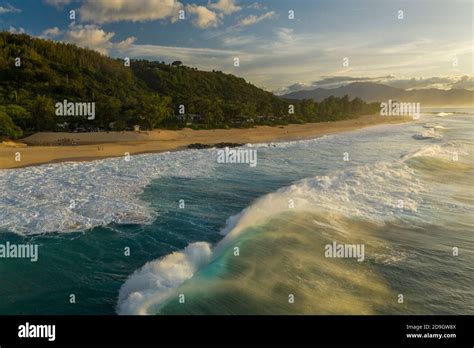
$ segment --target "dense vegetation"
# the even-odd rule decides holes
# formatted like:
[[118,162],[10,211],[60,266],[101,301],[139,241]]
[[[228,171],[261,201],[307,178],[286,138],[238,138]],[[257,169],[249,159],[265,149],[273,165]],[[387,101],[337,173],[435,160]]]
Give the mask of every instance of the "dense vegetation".
[[[19,137],[25,132],[72,129],[94,130],[105,129],[123,130],[137,125],[150,130],[157,127],[182,128],[190,117],[177,118],[180,113],[200,115],[199,120],[192,127],[210,128],[223,127],[248,127],[257,124],[271,125],[292,123],[317,122],[350,118],[363,114],[376,112],[377,105],[367,104],[360,99],[349,100],[347,96],[340,98],[330,97],[319,103],[308,100],[285,100],[252,85],[241,78],[217,71],[205,72],[179,64],[170,64],[133,59],[128,67],[122,59],[113,59],[91,50],[80,48],[74,45],[33,38],[27,35],[0,32],[0,136]],[[89,120],[85,117],[55,116],[55,104],[64,100],[71,102],[95,102],[95,120]]]

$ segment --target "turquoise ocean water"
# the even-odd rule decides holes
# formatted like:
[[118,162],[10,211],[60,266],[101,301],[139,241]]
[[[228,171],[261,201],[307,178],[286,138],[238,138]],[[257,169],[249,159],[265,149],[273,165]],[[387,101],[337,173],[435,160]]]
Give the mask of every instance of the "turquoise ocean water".
[[[444,110],[425,110],[420,120],[401,125],[384,125],[303,141],[252,145],[258,156],[258,165],[217,163],[216,149],[137,155],[127,162],[120,158],[80,163],[66,163],[0,171],[0,243],[32,243],[40,245],[38,262],[25,259],[0,259],[0,314],[474,314],[474,158],[474,117],[471,109]],[[325,258],[324,246],[333,242],[365,245],[365,260]],[[69,303],[70,293],[76,296],[76,304]],[[290,294],[294,296],[294,304],[287,301]],[[458,248],[459,255],[453,256],[453,248]],[[405,302],[398,303],[400,293]]]

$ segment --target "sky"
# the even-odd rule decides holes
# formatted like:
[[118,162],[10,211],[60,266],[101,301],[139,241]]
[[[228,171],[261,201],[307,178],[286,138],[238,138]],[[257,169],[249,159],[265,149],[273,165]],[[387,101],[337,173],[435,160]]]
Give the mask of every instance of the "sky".
[[[422,88],[461,88],[474,89],[473,1],[469,0],[368,0],[178,0],[0,0],[0,29],[88,47],[116,58],[139,58],[169,62],[180,59],[185,65],[204,70],[218,70],[240,76],[259,87],[281,94],[298,90],[320,87],[332,88],[358,81],[378,82],[405,89]],[[76,18],[69,17],[72,9]],[[235,66],[236,57],[240,65]]]

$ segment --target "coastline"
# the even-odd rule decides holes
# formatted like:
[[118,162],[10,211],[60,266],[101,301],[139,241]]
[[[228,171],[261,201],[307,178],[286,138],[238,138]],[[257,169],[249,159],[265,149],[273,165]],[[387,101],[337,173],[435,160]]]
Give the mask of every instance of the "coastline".
[[[202,144],[214,144],[223,142],[244,143],[276,142],[309,139],[315,137],[349,131],[382,124],[396,124],[413,120],[408,117],[382,117],[378,115],[370,115],[353,119],[320,123],[292,124],[284,126],[261,126],[245,129],[226,129],[194,130],[187,128],[180,130],[158,130],[139,132],[109,132],[87,133],[36,133],[29,137],[22,139],[15,145],[0,144],[0,169],[8,169],[19,168],[50,163],[88,161],[122,156],[127,152],[131,155],[147,153],[156,153],[186,149],[188,145],[197,143]],[[21,161],[15,161],[15,155],[19,151],[21,155]],[[65,141],[69,145],[55,145]]]

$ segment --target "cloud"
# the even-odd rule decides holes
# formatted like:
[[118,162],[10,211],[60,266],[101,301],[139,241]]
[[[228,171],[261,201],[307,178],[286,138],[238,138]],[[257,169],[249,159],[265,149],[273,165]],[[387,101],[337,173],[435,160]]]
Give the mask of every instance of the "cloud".
[[105,1],[87,0],[79,9],[81,20],[100,24],[121,21],[125,21],[140,22],[145,21],[170,19],[173,21],[177,19],[179,12],[184,6],[176,0],[109,0]]
[[10,5],[7,5],[7,7],[0,6],[0,14],[9,13],[20,13],[21,11],[21,10],[14,7]]
[[22,27],[17,28],[19,29],[14,28],[16,27],[10,26],[8,30],[8,32],[12,33],[13,34],[22,34],[26,33],[25,29]]
[[279,95],[304,90],[312,89],[312,86],[302,82],[297,82],[295,83],[290,85],[286,87],[276,90],[275,93]]
[[49,28],[44,30],[40,36],[40,37],[47,38],[52,38],[60,36],[62,33],[62,31],[57,27],[52,27],[54,28]]
[[197,27],[202,28],[217,27],[221,23],[218,15],[214,12],[208,9],[204,6],[200,6],[194,4],[186,6],[186,10],[191,14],[197,16],[195,20],[193,20],[193,24]]
[[[390,84],[396,80],[405,80],[404,76],[434,76],[433,72],[439,69],[444,65],[459,75],[472,75],[467,70],[470,65],[460,64],[458,69],[453,69],[451,64],[453,56],[457,56],[460,62],[468,62],[468,58],[472,51],[470,42],[441,40],[434,42],[426,40],[420,48],[414,43],[410,52],[400,52],[396,55],[381,51],[394,44],[380,39],[371,41],[361,40],[358,33],[324,33],[301,31],[300,27],[295,29],[277,27],[272,30],[274,36],[258,43],[247,47],[242,46],[244,56],[252,54],[252,59],[241,60],[239,75],[247,79],[257,86],[264,86],[278,93],[284,92],[297,81],[303,84],[310,89],[314,88],[313,81],[333,76],[342,76],[383,77],[389,73],[400,78],[394,78],[380,79],[381,83]],[[345,68],[342,64],[342,58],[347,56],[350,51],[350,66]],[[419,43],[420,39],[413,37],[413,41]],[[426,52],[439,52],[442,54],[430,54]],[[450,88],[451,84],[446,84],[445,88]],[[338,87],[328,85],[327,88]],[[451,75],[448,73],[437,76]]]
[[130,37],[116,44],[116,48],[121,50],[124,49],[128,49],[135,42],[137,38],[135,37]]
[[453,77],[439,77],[417,78],[397,78],[392,75],[371,77],[337,76],[322,77],[322,79],[309,83],[298,82],[277,90],[274,92],[280,94],[284,94],[297,91],[305,90],[309,90],[317,88],[325,88],[329,89],[347,85],[347,84],[355,82],[368,82],[379,83],[398,88],[405,89],[425,89],[429,88],[446,89],[460,88],[467,89],[474,89],[474,77],[468,76],[468,75]]
[[274,29],[274,33],[277,41],[278,42],[282,43],[287,42],[287,43],[293,41],[293,34],[294,30],[291,28],[279,27]]
[[461,88],[465,89],[474,90],[474,78],[473,76],[469,76],[465,75],[459,78],[459,79],[451,85],[451,88],[456,89],[461,89]]
[[[62,37],[62,41],[73,43],[79,46],[88,48],[99,52],[103,54],[108,54],[110,50],[119,49],[126,49],[133,45],[136,39],[135,37],[129,37],[124,40],[117,43],[111,41],[115,34],[114,32],[107,32],[98,26],[93,24],[85,25],[76,25],[75,22],[72,22]],[[51,32],[60,35],[61,33],[53,29],[52,27]]]
[[65,7],[63,6],[68,5],[74,1],[72,0],[44,0],[44,3],[59,8]]
[[395,87],[405,89],[425,89],[429,88],[450,89],[474,89],[474,78],[471,76],[466,75],[462,76],[457,76],[447,77],[407,78],[394,79],[391,81],[389,81],[385,84]]
[[106,32],[98,26],[94,25],[77,25],[73,24],[69,26],[69,29],[66,33],[64,39],[71,43],[77,44],[78,46],[85,47],[92,49],[104,54],[107,54],[108,50],[111,46],[110,40],[116,34],[112,32]]
[[263,10],[267,9],[267,7],[257,2],[255,2],[247,6],[248,9],[260,10],[264,9]]
[[254,45],[260,40],[255,37],[256,36],[248,35],[244,36],[236,35],[232,35],[230,36],[226,36],[222,37],[220,41],[221,41],[222,45],[226,47],[236,47],[243,46]]
[[234,0],[220,0],[216,3],[209,3],[209,7],[215,10],[223,13],[226,15],[228,15],[241,10],[243,8],[241,7],[236,5]]
[[170,62],[176,60],[181,60],[185,65],[196,66],[203,70],[222,69],[224,65],[233,66],[233,57],[241,55],[241,51],[235,50],[216,49],[204,48],[197,48],[170,46],[143,44],[133,44],[129,47],[124,49],[119,49],[117,46],[117,52],[121,56],[125,56],[133,58],[143,58],[157,60],[162,60]]
[[316,87],[333,88],[341,86],[346,85],[353,82],[379,82],[392,79],[395,77],[387,74],[387,76],[375,77],[363,77],[341,76],[334,76],[324,77],[320,80],[315,81],[309,86]]
[[239,21],[238,25],[247,26],[249,26],[257,23],[265,19],[269,19],[274,18],[276,14],[274,11],[271,11],[259,16],[251,15],[248,16]]

